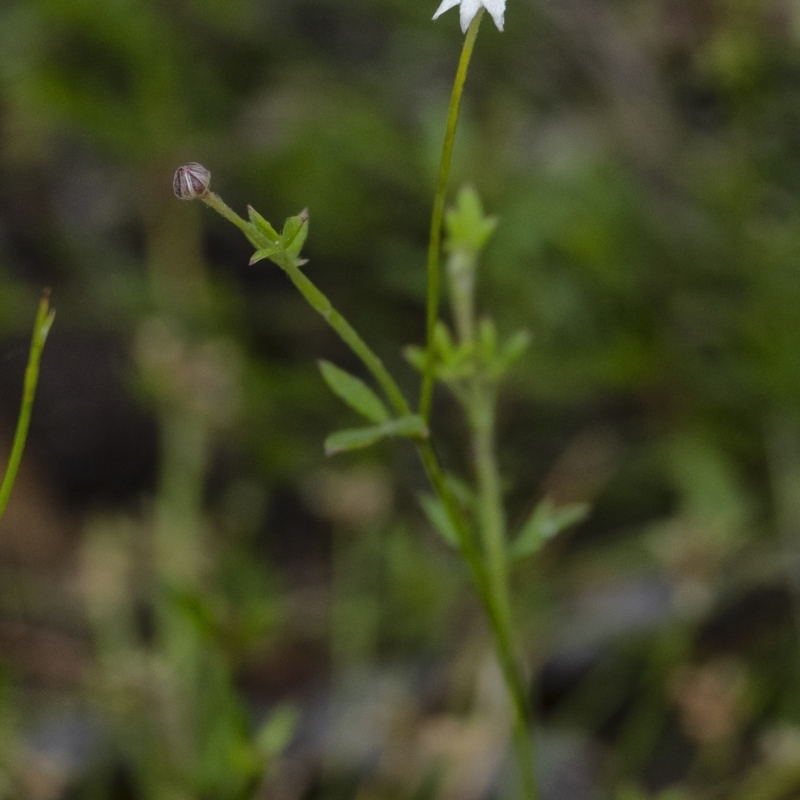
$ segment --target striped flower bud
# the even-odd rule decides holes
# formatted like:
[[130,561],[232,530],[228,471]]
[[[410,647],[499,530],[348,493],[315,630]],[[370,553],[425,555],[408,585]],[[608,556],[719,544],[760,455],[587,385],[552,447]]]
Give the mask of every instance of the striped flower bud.
[[208,193],[211,175],[209,171],[199,163],[191,162],[179,168],[175,173],[173,181],[174,194],[180,199],[191,200],[204,196]]

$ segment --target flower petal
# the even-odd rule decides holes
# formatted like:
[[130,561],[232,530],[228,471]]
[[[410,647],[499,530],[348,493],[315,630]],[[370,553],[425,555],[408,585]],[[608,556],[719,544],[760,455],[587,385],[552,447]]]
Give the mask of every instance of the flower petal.
[[492,17],[497,27],[501,31],[503,31],[504,25],[504,15],[506,4],[506,0],[481,0],[481,3],[486,9]]
[[436,20],[440,15],[459,4],[460,0],[444,0],[442,2],[433,16],[432,20]]
[[462,32],[466,33],[468,28],[481,6],[481,0],[461,0],[460,7],[460,16]]

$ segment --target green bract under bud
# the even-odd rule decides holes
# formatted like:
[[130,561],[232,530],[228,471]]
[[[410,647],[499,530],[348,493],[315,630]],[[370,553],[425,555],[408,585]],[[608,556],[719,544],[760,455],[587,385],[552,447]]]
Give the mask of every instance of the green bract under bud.
[[209,171],[199,163],[191,162],[181,167],[175,172],[173,180],[173,193],[180,199],[191,200],[208,195],[211,175]]

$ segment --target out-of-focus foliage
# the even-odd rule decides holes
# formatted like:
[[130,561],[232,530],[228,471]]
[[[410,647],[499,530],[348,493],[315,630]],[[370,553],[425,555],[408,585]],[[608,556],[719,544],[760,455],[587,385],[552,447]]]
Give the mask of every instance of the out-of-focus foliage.
[[[267,260],[248,267],[251,252],[237,232],[198,205],[178,203],[170,189],[175,167],[196,160],[211,169],[213,184],[242,214],[248,202],[273,221],[310,207],[309,272],[414,394],[417,378],[401,348],[422,342],[426,230],[449,90],[461,39],[455,16],[430,23],[435,4],[390,0],[7,0],[0,5],[0,294],[2,443],[10,442],[30,316],[41,284],[52,284],[60,319],[44,357],[29,452],[0,533],[0,792],[2,798],[475,798],[512,791],[505,766],[507,714],[481,619],[461,569],[415,502],[426,483],[403,441],[326,461],[321,445],[328,432],[353,425],[353,415],[327,389],[314,364],[319,356],[361,375],[348,354]],[[800,4],[791,0],[508,0],[506,33],[484,26],[472,64],[454,165],[454,185],[471,182],[498,223],[481,266],[479,295],[505,336],[524,327],[533,342],[512,373],[501,405],[500,452],[515,535],[545,498],[556,509],[591,501],[591,516],[517,567],[517,613],[540,715],[540,771],[546,798],[783,798],[800,787],[800,652],[797,621],[800,514]],[[468,463],[454,407],[442,396],[436,409],[442,459],[458,475]]]

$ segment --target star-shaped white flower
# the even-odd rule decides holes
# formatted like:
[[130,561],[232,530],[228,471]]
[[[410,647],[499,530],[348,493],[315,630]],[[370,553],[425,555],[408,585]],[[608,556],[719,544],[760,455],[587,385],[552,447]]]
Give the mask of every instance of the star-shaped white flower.
[[469,26],[481,7],[485,8],[492,17],[498,29],[503,30],[506,0],[443,0],[433,17],[434,21],[442,14],[452,8],[460,5],[460,18],[462,31],[466,33]]

